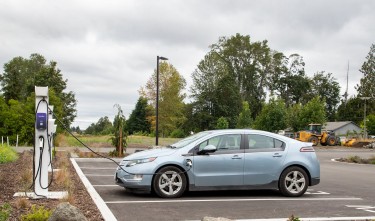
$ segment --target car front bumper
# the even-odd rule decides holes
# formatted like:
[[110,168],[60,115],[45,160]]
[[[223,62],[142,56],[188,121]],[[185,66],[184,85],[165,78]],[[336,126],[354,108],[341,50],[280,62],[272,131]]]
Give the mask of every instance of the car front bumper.
[[134,174],[130,174],[119,168],[116,170],[115,177],[115,183],[120,186],[124,187],[127,189],[134,190],[151,191],[152,175]]

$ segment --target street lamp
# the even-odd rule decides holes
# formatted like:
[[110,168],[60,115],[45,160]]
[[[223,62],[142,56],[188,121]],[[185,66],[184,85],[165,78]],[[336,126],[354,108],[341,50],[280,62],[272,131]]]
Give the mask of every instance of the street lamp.
[[158,146],[159,131],[159,118],[158,114],[159,98],[159,60],[167,60],[169,59],[161,56],[157,56],[157,68],[156,91],[156,131],[155,133],[156,137],[156,141],[155,145]]
[[367,135],[366,122],[366,101],[372,98],[373,97],[359,97],[360,99],[365,101],[364,106],[364,139],[367,139]]

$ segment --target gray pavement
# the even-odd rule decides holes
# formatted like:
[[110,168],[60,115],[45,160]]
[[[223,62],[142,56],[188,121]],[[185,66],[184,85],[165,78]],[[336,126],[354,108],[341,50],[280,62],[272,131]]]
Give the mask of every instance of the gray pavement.
[[117,166],[103,159],[76,159],[78,165],[109,208],[118,220],[200,220],[203,216],[224,217],[235,219],[266,219],[287,218],[293,214],[299,217],[325,217],[328,221],[338,217],[343,220],[350,220],[354,217],[367,217],[375,220],[375,165],[367,165],[350,164],[330,161],[334,158],[345,157],[357,155],[364,157],[375,156],[375,151],[362,149],[348,149],[336,148],[331,150],[318,148],[317,153],[321,163],[321,183],[309,189],[307,194],[298,198],[290,198],[284,197],[277,191],[235,191],[191,192],[178,199],[162,199],[150,194],[133,194],[114,184],[114,172]]

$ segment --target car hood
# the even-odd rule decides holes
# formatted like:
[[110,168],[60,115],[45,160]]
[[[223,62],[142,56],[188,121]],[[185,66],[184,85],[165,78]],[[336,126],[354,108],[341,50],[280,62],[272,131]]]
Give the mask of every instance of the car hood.
[[170,155],[176,152],[178,150],[176,149],[169,148],[165,147],[161,147],[163,148],[158,148],[150,149],[134,153],[124,158],[124,160],[144,159],[146,158],[153,157],[158,157]]

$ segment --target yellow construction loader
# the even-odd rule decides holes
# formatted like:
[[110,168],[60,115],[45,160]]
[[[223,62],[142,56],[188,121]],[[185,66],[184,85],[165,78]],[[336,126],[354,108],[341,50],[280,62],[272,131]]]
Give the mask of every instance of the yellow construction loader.
[[329,145],[329,146],[333,146],[337,144],[337,138],[334,133],[325,131],[322,132],[322,125],[320,124],[309,124],[307,129],[306,130],[297,132],[295,136],[297,140],[304,142],[309,142],[313,143],[313,146],[317,146],[319,143],[324,146]]

